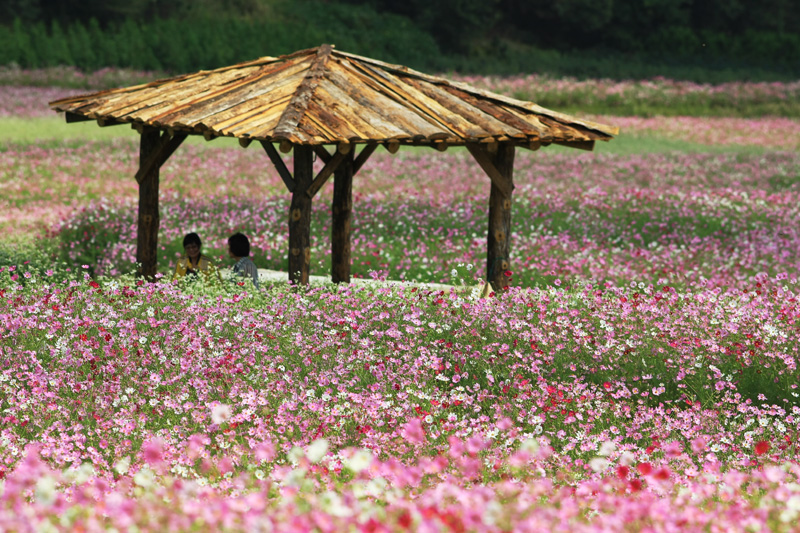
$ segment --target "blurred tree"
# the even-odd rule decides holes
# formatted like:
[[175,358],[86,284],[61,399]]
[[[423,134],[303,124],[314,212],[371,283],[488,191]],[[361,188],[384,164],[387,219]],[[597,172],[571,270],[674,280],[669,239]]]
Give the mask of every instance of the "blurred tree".
[[49,63],[56,65],[74,65],[75,63],[70,53],[70,47],[66,36],[57,20],[53,20],[50,26],[49,46],[50,50],[49,59]]
[[482,40],[490,34],[496,23],[502,20],[502,0],[407,0],[403,2],[392,0],[346,0],[353,4],[370,6],[379,12],[386,12],[406,16],[422,29],[430,33],[444,52],[469,52],[471,43]]
[[729,28],[735,28],[741,30],[739,18],[747,11],[746,0],[693,0],[691,8],[691,26],[697,30],[723,31]]
[[612,19],[614,11],[614,0],[556,0],[553,4],[554,10],[563,25],[581,33],[592,33],[598,30],[605,28]]
[[31,23],[39,20],[42,16],[42,10],[40,4],[40,0],[3,0],[0,4],[0,20],[4,24],[11,24],[14,20],[18,19],[25,23]]

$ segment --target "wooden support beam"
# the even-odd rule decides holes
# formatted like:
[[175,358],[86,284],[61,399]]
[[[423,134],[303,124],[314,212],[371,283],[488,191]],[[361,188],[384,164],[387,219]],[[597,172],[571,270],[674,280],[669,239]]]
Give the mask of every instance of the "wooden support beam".
[[370,143],[364,147],[356,158],[353,164],[353,176],[360,170],[363,165],[375,151],[378,147],[378,143]]
[[[350,283],[351,253],[351,241],[350,237],[352,214],[352,183],[355,172],[354,150],[350,150],[336,169],[334,175],[334,187],[332,203],[331,266],[331,278],[333,283]],[[378,145],[372,145],[370,153],[376,149]],[[363,155],[370,145],[361,150]]]
[[388,152],[392,154],[395,154],[398,150],[400,145],[399,141],[394,140],[390,140],[385,143],[385,147]]
[[331,176],[347,155],[338,151],[329,160],[313,181],[306,191],[307,195],[311,198],[313,198],[319,190]]
[[65,114],[65,118],[67,123],[74,123],[87,121],[91,121],[92,119],[83,115],[78,114],[67,111]]
[[513,170],[515,149],[512,143],[500,143],[497,153],[491,160],[493,168],[497,170],[499,179],[503,179],[501,184],[496,184],[493,178],[491,186],[489,204],[489,218],[487,242],[487,279],[497,291],[509,285],[509,280],[505,273],[511,269],[510,260],[511,210],[512,201],[511,194],[513,188]]
[[271,143],[266,141],[260,141],[265,151],[271,160],[283,181],[289,192],[294,192],[296,188],[296,183],[280,155]]
[[587,151],[593,151],[595,145],[595,141],[570,141],[566,142],[559,141],[555,141],[554,144],[560,145]]
[[141,134],[139,159],[140,163],[140,169],[148,169],[140,177],[137,173],[137,181],[139,185],[139,195],[137,237],[137,262],[139,266],[139,274],[149,280],[154,280],[157,272],[157,239],[160,220],[159,213],[159,173],[160,165],[155,165],[151,162],[158,159],[158,154],[164,146],[158,129],[152,128],[145,128]]
[[[177,133],[171,137],[165,132],[160,135],[153,149],[148,152],[147,159],[143,161],[140,158],[140,166],[135,176],[137,182],[141,183],[145,176],[150,173],[153,169],[158,170],[174,152],[186,138],[189,135],[185,133]],[[141,133],[142,137],[147,132],[154,130],[158,133],[160,130],[146,126]]]
[[289,252],[288,256],[289,272],[289,281],[298,285],[308,285],[310,270],[310,232],[312,199],[306,192],[311,185],[313,177],[313,150],[310,146],[296,145],[294,151],[294,179],[297,186],[293,192],[289,216]]
[[114,119],[104,118],[100,118],[102,119],[97,119],[97,122],[98,126],[103,127],[117,126],[118,125],[125,124],[125,122],[118,121]]
[[[471,154],[491,180],[493,186],[497,187],[504,196],[511,196],[513,184],[500,172],[494,161],[497,156],[493,156],[487,148],[483,145],[472,143],[465,145]],[[500,146],[506,146],[505,142]],[[499,148],[498,146],[497,153],[499,153]]]

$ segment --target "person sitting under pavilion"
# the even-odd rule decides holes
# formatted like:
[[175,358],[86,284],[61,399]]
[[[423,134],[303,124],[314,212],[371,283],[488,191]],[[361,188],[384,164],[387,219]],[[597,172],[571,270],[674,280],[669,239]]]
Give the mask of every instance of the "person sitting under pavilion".
[[203,277],[203,280],[207,282],[215,278],[219,281],[221,281],[220,273],[211,260],[206,256],[201,253],[201,249],[202,243],[197,233],[191,232],[184,237],[183,244],[185,255],[178,262],[173,276],[173,280],[179,279],[188,276],[196,278],[200,273]]

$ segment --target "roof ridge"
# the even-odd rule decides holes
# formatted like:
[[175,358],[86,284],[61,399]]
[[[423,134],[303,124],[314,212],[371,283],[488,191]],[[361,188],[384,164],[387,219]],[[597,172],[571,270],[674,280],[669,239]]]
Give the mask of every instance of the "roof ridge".
[[303,80],[298,86],[275,126],[273,137],[289,139],[294,133],[295,129],[307,111],[308,106],[321,78],[327,67],[327,63],[331,56],[333,45],[323,44],[316,49],[316,56]]

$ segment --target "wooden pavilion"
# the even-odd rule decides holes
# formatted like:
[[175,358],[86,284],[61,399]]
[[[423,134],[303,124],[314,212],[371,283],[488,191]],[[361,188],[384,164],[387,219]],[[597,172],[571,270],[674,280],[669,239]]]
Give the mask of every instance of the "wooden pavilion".
[[[267,57],[214,70],[194,73],[139,85],[57,100],[49,104],[53,110],[65,113],[67,123],[94,120],[101,126],[130,123],[140,134],[139,168],[135,176],[139,186],[137,257],[143,275],[149,278],[156,274],[159,219],[159,169],[188,135],[202,135],[207,140],[222,136],[237,137],[242,148],[258,140],[275,167],[292,197],[289,215],[289,281],[307,285],[310,271],[310,228],[312,199],[324,184],[334,176],[332,208],[332,282],[350,282],[350,234],[353,177],[380,144],[393,154],[403,145],[428,146],[444,152],[449,146],[465,146],[491,180],[487,249],[487,279],[497,288],[505,285],[503,273],[509,268],[514,153],[517,147],[534,150],[552,143],[591,151],[596,140],[609,141],[619,129],[551,111],[533,104],[418,72],[408,68],[338,51],[328,44],[275,58]],[[288,169],[279,153],[293,152],[293,172]],[[312,163],[315,153],[325,164],[315,176]]]

